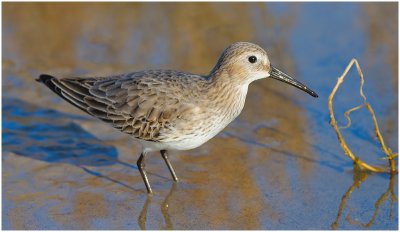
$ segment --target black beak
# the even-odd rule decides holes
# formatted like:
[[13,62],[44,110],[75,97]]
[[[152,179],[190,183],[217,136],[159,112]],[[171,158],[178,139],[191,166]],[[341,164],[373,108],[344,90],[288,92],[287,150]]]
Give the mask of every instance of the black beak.
[[314,97],[318,97],[318,95],[313,91],[306,86],[300,82],[281,71],[275,67],[271,65],[270,77],[274,78],[275,79],[286,83],[291,85],[308,93],[309,94]]

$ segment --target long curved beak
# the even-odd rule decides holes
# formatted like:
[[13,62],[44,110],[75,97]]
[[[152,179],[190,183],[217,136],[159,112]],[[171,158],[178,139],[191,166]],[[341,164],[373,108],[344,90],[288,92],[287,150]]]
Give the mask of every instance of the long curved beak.
[[306,92],[312,96],[317,98],[318,96],[316,93],[303,84],[292,77],[286,74],[275,67],[271,65],[270,77],[271,77],[277,80],[284,82],[293,86]]

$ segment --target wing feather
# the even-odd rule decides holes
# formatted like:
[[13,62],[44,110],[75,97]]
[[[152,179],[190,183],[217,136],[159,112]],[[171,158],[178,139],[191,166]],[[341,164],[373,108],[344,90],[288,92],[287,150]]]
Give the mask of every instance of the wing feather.
[[[163,141],[163,129],[172,127],[181,119],[180,114],[187,111],[185,104],[196,98],[190,98],[191,90],[183,87],[183,82],[188,79],[180,79],[185,75],[174,71],[160,71],[147,71],[109,77],[85,78],[68,78],[58,79],[49,75],[41,75],[39,80],[59,95],[69,102],[88,113],[110,124],[114,127],[139,139],[151,141]],[[192,75],[198,81],[205,81],[204,77]],[[184,92],[188,96],[182,95]]]

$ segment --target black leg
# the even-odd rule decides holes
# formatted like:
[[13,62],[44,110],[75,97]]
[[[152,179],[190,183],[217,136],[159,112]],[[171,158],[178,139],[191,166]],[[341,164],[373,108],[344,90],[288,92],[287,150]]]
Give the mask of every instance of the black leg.
[[148,193],[151,194],[152,192],[152,190],[146,173],[144,160],[145,158],[146,153],[142,152],[138,160],[137,161],[137,165],[144,182],[146,186]]
[[178,181],[178,179],[172,166],[169,160],[168,159],[168,155],[166,150],[162,150],[160,151],[161,155],[166,163],[173,179],[174,181]]

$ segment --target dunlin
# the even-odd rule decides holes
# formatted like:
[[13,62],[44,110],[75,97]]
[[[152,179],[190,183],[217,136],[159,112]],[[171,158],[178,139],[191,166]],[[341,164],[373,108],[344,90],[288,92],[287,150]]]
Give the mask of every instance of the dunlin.
[[145,169],[145,160],[147,152],[159,151],[167,165],[174,181],[178,179],[167,155],[167,150],[186,150],[199,147],[221,131],[240,114],[244,106],[249,84],[256,80],[270,77],[292,85],[308,93],[315,98],[319,96],[303,84],[271,65],[265,50],[257,45],[246,42],[238,42],[231,45],[224,50],[215,66],[208,75],[199,75],[170,70],[151,70],[104,77],[81,78],[75,77],[58,79],[54,76],[43,74],[37,79],[57,94],[73,105],[120,130],[130,135],[142,145],[142,151],[137,161],[137,165],[146,186],[148,193],[153,193]]

